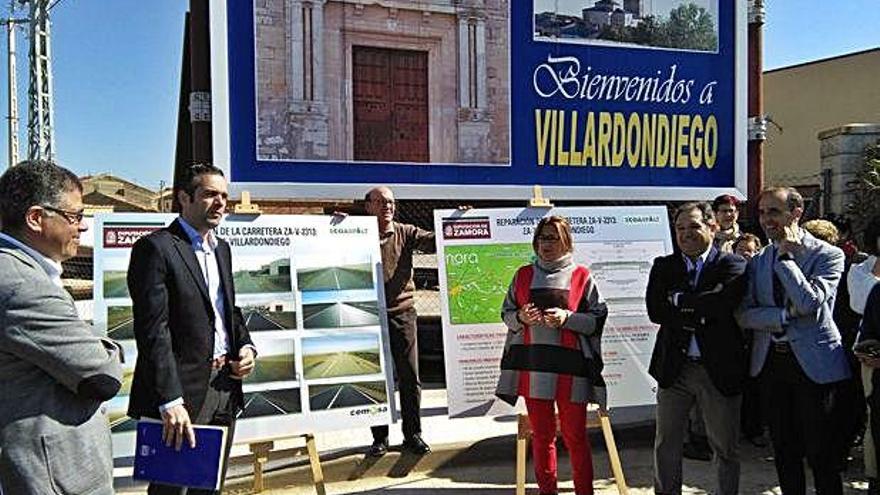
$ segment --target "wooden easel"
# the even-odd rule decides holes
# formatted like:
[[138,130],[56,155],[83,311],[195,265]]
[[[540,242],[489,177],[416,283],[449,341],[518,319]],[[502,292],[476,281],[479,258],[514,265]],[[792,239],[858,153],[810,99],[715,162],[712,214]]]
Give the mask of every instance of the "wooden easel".
[[249,191],[245,190],[241,192],[241,198],[240,203],[235,205],[233,212],[239,215],[260,215],[262,212],[258,204],[251,203],[251,196]]
[[[588,410],[587,429],[601,427],[613,475],[620,495],[628,495],[628,490],[610,422],[607,411],[600,409]],[[518,414],[518,430],[516,444],[516,495],[525,495],[526,461],[527,445],[532,433],[527,414]],[[557,432],[559,427],[557,417]]]
[[[326,495],[323,471],[315,443],[315,439],[313,434],[304,434],[286,438],[300,438],[304,439],[304,445],[293,450],[293,455],[297,455],[308,454],[313,482],[317,495]],[[249,444],[250,451],[253,455],[253,464],[254,474],[253,489],[254,493],[261,493],[264,489],[264,483],[263,476],[265,467],[269,454],[274,447],[274,441],[263,441]]]

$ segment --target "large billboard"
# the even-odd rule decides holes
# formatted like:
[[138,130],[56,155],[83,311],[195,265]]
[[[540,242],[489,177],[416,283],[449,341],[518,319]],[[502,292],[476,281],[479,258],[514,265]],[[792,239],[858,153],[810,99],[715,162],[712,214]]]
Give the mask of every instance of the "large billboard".
[[526,198],[534,185],[542,185],[549,196],[562,199],[692,199],[728,193],[744,196],[746,189],[746,3],[717,0],[427,0],[391,2],[218,0],[211,3],[212,111],[215,162],[229,172],[235,190],[247,189],[263,197],[358,197],[372,184],[394,182],[396,195],[406,198]]

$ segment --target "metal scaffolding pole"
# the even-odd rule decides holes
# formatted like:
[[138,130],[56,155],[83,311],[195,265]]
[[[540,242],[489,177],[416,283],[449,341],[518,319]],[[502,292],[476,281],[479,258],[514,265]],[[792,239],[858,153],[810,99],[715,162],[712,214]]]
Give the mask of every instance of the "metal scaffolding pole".
[[30,78],[28,92],[29,101],[28,112],[28,160],[53,160],[54,154],[53,84],[52,80],[50,40],[49,0],[30,0],[30,35],[29,72]]
[[19,162],[18,109],[17,84],[16,53],[16,20],[12,18],[14,3],[10,11],[10,17],[6,22],[8,41],[8,119],[8,167],[14,166]]

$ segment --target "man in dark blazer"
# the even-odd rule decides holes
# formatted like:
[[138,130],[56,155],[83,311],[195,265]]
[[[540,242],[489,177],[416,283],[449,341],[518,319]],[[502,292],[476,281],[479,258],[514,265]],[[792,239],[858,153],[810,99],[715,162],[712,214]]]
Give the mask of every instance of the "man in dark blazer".
[[762,192],[758,199],[759,221],[771,243],[750,261],[748,290],[736,318],[743,327],[754,329],[750,373],[759,379],[768,406],[767,415],[781,489],[784,495],[803,495],[806,491],[804,457],[813,472],[816,491],[819,495],[835,495],[843,493],[841,471],[844,467],[835,440],[842,428],[834,422],[841,383],[851,377],[851,371],[833,315],[834,303],[844,267],[843,250],[815,238],[798,225],[804,210],[803,197],[790,187],[776,187]]
[[[226,181],[220,169],[204,164],[190,167],[175,185],[175,193],[181,209],[180,217],[170,225],[138,240],[133,248],[128,273],[128,285],[133,302],[133,315],[138,354],[130,396],[129,415],[135,418],[145,417],[162,418],[165,443],[180,448],[185,439],[191,446],[196,443],[192,423],[228,426],[231,445],[235,418],[243,403],[241,380],[253,371],[256,352],[235,301],[229,245],[213,233],[225,213],[228,194]],[[151,484],[149,490],[150,495],[184,493],[180,488]],[[213,493],[190,490],[185,493]]]
[[734,320],[733,313],[744,293],[746,261],[737,255],[721,252],[712,242],[717,226],[709,203],[688,203],[679,207],[674,216],[675,237],[680,252],[655,259],[649,278],[646,299],[650,320],[660,325],[649,369],[650,374],[658,381],[656,420],[654,489],[657,494],[680,494],[682,483],[682,451],[689,409],[697,402],[702,410],[717,473],[719,494],[729,495],[738,493],[740,466],[738,449],[741,395],[747,360],[744,337]]
[[52,493],[113,495],[113,464],[109,423],[100,405],[118,392],[122,380],[119,347],[108,340],[94,335],[91,327],[79,318],[72,299],[62,286],[62,262],[76,255],[80,236],[86,229],[83,219],[82,186],[74,173],[47,162],[27,162],[8,169],[0,178],[0,275],[0,421],[0,492],[9,495],[40,495]]

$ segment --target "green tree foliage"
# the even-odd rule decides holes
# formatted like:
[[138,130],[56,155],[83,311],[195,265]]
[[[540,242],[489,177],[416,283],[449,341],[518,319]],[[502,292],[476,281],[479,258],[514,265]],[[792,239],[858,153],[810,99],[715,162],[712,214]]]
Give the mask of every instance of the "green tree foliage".
[[852,225],[854,233],[862,233],[870,220],[880,214],[880,142],[865,147],[863,165],[856,175],[855,179],[848,184],[853,199],[847,207],[847,215]]
[[713,51],[717,49],[718,41],[713,20],[711,14],[705,9],[692,3],[679,6],[671,11],[668,19],[664,20],[651,16],[644,17],[639,24],[633,27],[624,27],[605,25],[597,37],[606,40],[661,47],[707,51]]
[[712,17],[705,9],[692,3],[686,5],[682,5],[672,10],[669,17],[664,26],[670,47],[709,51],[715,51],[718,42]]

